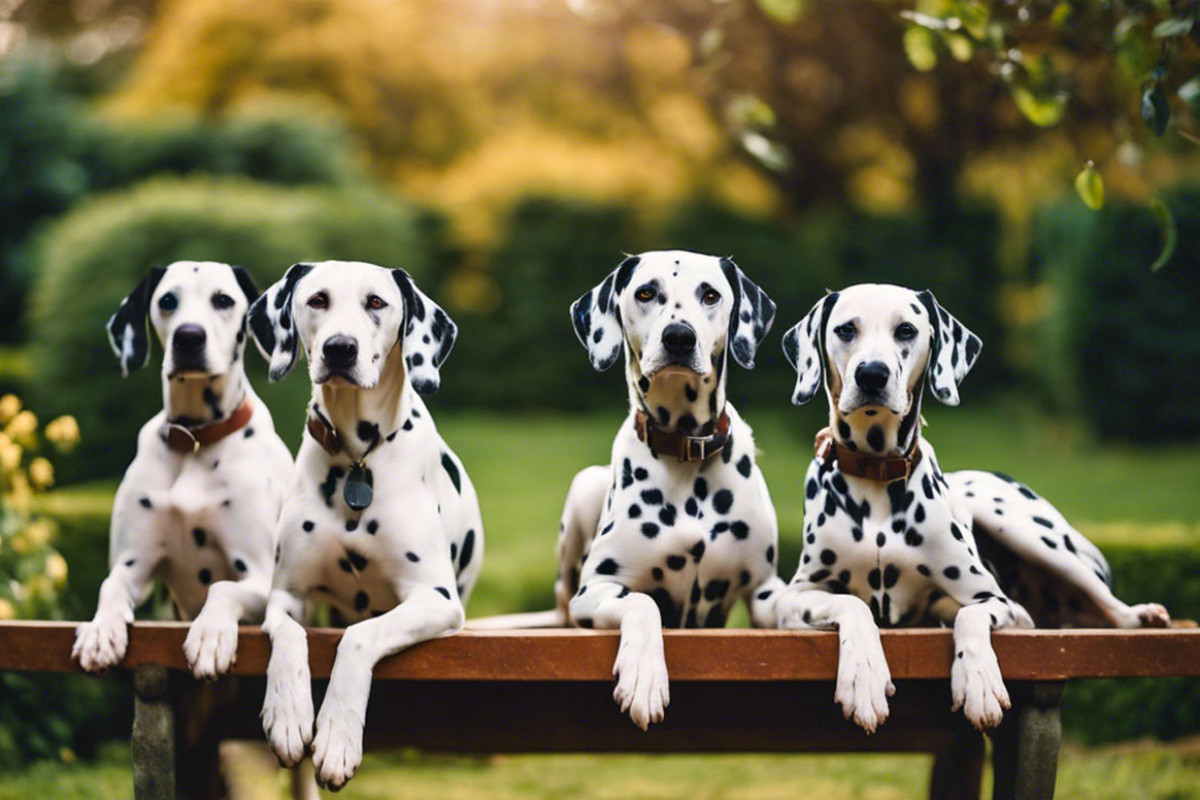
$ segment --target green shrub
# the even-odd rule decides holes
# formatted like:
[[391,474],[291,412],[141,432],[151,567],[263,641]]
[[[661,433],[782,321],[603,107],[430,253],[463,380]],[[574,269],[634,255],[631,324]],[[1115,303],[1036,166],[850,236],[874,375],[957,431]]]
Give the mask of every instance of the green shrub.
[[58,68],[47,59],[18,58],[0,62],[0,293],[9,312],[0,317],[0,342],[20,339],[23,304],[32,270],[31,234],[39,223],[62,213],[91,192],[126,186],[156,174],[242,175],[277,184],[343,183],[357,179],[346,134],[328,121],[276,111],[219,122],[205,122],[183,117],[145,124],[101,120],[64,87]]
[[634,252],[632,225],[627,213],[619,208],[530,197],[516,206],[508,217],[504,236],[491,260],[489,277],[498,295],[492,307],[476,312],[450,310],[460,326],[460,339],[444,375],[445,402],[492,409],[523,406],[575,410],[605,405],[618,408],[625,403],[623,368],[618,364],[604,374],[595,373],[573,331],[569,313],[570,304],[601,281],[623,258],[622,250]]
[[1100,437],[1170,441],[1200,437],[1200,418],[1194,398],[1200,394],[1200,278],[1194,266],[1200,258],[1200,192],[1189,190],[1166,198],[1177,218],[1179,237],[1175,255],[1163,270],[1152,275],[1149,268],[1159,253],[1161,235],[1149,209],[1112,202],[1096,213],[1073,201],[1041,213],[1035,232],[1034,263],[1053,287],[1055,307],[1045,327],[1047,357],[1042,363],[1046,381],[1060,402],[1081,412]]
[[[126,191],[95,197],[47,230],[42,240],[40,271],[33,298],[30,390],[39,407],[51,413],[74,413],[87,434],[75,456],[62,462],[65,479],[118,475],[133,457],[137,428],[162,407],[157,353],[147,368],[122,381],[105,337],[104,322],[148,268],[182,259],[217,260],[245,266],[264,289],[295,261],[329,259],[362,260],[409,269],[421,281],[432,275],[438,252],[428,236],[438,228],[429,215],[376,192],[353,188],[279,189],[239,179],[158,179]],[[284,441],[297,442],[309,386],[301,374],[277,385],[268,385],[262,359],[255,353],[246,359],[253,385],[271,408]]]

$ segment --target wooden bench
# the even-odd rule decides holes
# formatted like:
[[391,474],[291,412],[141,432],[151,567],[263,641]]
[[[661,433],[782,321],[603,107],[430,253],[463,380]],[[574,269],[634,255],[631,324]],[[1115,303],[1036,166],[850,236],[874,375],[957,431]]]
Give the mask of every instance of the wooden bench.
[[[932,752],[931,798],[979,798],[985,743],[950,707],[948,678],[954,649],[949,630],[885,630],[883,643],[897,688],[889,720],[871,737],[843,719],[832,700],[838,644],[833,633],[732,630],[667,632],[664,644],[672,682],[667,720],[643,734],[613,704],[611,671],[618,640],[616,632],[549,630],[469,632],[420,645],[377,665],[365,733],[366,749],[409,747],[438,753]],[[235,676],[212,685],[196,683],[186,671],[181,647],[188,628],[182,623],[135,623],[124,668],[134,670],[136,703],[132,750],[135,795],[140,800],[215,796],[220,792],[217,745],[226,738],[262,739],[259,719],[270,643],[257,627],[242,627]],[[1200,677],[1200,629],[1162,630],[1003,631],[993,639],[1014,705],[993,736],[994,798],[1053,798],[1060,736],[1059,701],[1066,681],[1075,677]],[[69,623],[0,622],[0,671],[77,672],[69,657],[75,626]],[[309,629],[310,660],[319,695],[329,674],[341,630]]]

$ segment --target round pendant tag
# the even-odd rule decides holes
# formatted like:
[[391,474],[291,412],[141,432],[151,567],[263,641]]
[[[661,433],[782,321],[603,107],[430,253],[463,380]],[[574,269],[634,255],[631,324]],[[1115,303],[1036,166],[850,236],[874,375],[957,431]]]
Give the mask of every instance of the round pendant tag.
[[355,466],[351,469],[346,481],[343,494],[345,502],[352,510],[360,511],[368,507],[373,499],[372,477],[370,471],[362,467]]

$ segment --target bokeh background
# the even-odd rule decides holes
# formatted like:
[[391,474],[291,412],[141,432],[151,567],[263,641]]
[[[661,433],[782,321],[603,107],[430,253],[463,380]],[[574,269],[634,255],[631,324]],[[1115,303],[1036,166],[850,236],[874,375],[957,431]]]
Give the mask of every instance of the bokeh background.
[[[729,394],[755,428],[781,524],[781,569],[788,578],[797,562],[802,524],[801,479],[824,408],[794,409],[778,337],[830,288],[873,279],[929,289],[986,343],[959,409],[928,408],[928,432],[945,466],[999,469],[1028,481],[1106,551],[1125,600],[1165,602],[1177,618],[1200,617],[1200,39],[1196,3],[1170,0],[252,0],[0,0],[0,390],[0,463],[4,504],[0,540],[0,617],[88,618],[106,568],[108,510],[140,425],[162,405],[156,364],[122,381],[101,324],[147,269],[186,257],[242,264],[265,287],[297,260],[358,259],[407,268],[459,323],[461,334],[433,404],[442,433],[463,459],[481,495],[488,548],[471,615],[549,607],[558,513],[572,473],[606,457],[626,399],[620,373],[593,374],[569,327],[567,307],[629,252],[671,246],[730,256],[779,303],[779,319],[753,370],[732,373]],[[923,794],[928,762],[921,757],[431,759],[412,755],[369,759],[347,796],[469,797],[779,797],[915,797]],[[1068,687],[1061,797],[1200,798],[1200,685],[1185,681],[1094,681]],[[0,674],[0,797],[128,797],[129,688],[122,677],[44,680]],[[250,372],[290,445],[299,444],[307,386],[301,375],[271,386],[256,354]],[[233,781],[240,797],[279,797],[279,778],[249,758]]]

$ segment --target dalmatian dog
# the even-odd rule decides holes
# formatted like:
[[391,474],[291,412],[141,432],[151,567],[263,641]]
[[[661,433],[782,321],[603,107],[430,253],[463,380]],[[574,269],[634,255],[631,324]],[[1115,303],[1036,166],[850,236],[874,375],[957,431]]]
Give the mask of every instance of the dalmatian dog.
[[[455,343],[456,326],[442,309],[417,288],[407,272],[364,263],[331,261],[295,265],[252,306],[250,317],[255,340],[270,361],[270,378],[280,380],[290,372],[303,349],[313,389],[306,431],[278,526],[275,575],[263,626],[272,642],[262,719],[267,740],[282,764],[295,766],[311,744],[318,782],[329,789],[341,788],[361,764],[363,728],[374,664],[418,642],[456,633],[463,625],[465,604],[481,566],[483,533],[476,493],[460,461],[442,440],[421,397],[440,388],[440,367]],[[325,698],[315,723],[305,630],[301,623],[309,600],[327,603],[352,622],[341,639]]]
[[154,579],[164,583],[181,618],[193,621],[184,645],[187,662],[197,678],[214,679],[228,670],[236,658],[238,622],[262,619],[271,582],[274,531],[292,469],[291,454],[275,432],[271,414],[251,388],[243,369],[247,311],[259,293],[245,270],[220,263],[183,261],[150,270],[107,323],[110,342],[125,375],[147,363],[149,355],[148,319],[164,349],[162,372],[164,409],[146,423],[139,433],[136,455],[117,491],[111,520],[110,551],[111,572],[103,582],[94,618],[77,629],[72,656],[88,672],[101,672],[123,660],[127,646],[127,627]]
[[940,306],[932,294],[889,285],[859,285],[825,296],[784,338],[784,352],[799,374],[793,400],[798,406],[814,398],[823,383],[830,403],[830,428],[818,435],[818,451],[806,474],[803,548],[798,571],[777,604],[779,627],[838,629],[840,650],[835,696],[845,715],[870,733],[885,721],[893,688],[877,628],[952,622],[956,652],[951,674],[952,704],[980,731],[997,726],[1010,702],[991,643],[991,630],[1004,627],[1108,625],[1124,628],[1169,625],[1167,610],[1156,604],[1128,606],[1112,595],[1110,569],[1098,549],[1073,528],[1049,502],[1005,475],[976,471],[942,473],[932,446],[921,435],[921,404],[926,381],[934,397],[948,405],[959,404],[958,386],[980,354],[981,340]]
[[725,396],[729,353],[743,367],[752,368],[755,350],[772,325],[776,305],[729,259],[671,250],[627,257],[604,281],[573,304],[571,314],[575,330],[596,370],[606,370],[624,356],[631,411],[615,437],[610,465],[588,467],[574,478],[565,505],[558,547],[559,571],[556,592],[559,617],[583,628],[620,628],[621,640],[614,668],[616,702],[642,730],[662,719],[670,698],[662,628],[723,627],[734,603],[744,599],[756,627],[775,627],[775,600],[785,587],[776,572],[777,523],[767,486],[757,466],[752,432]]

